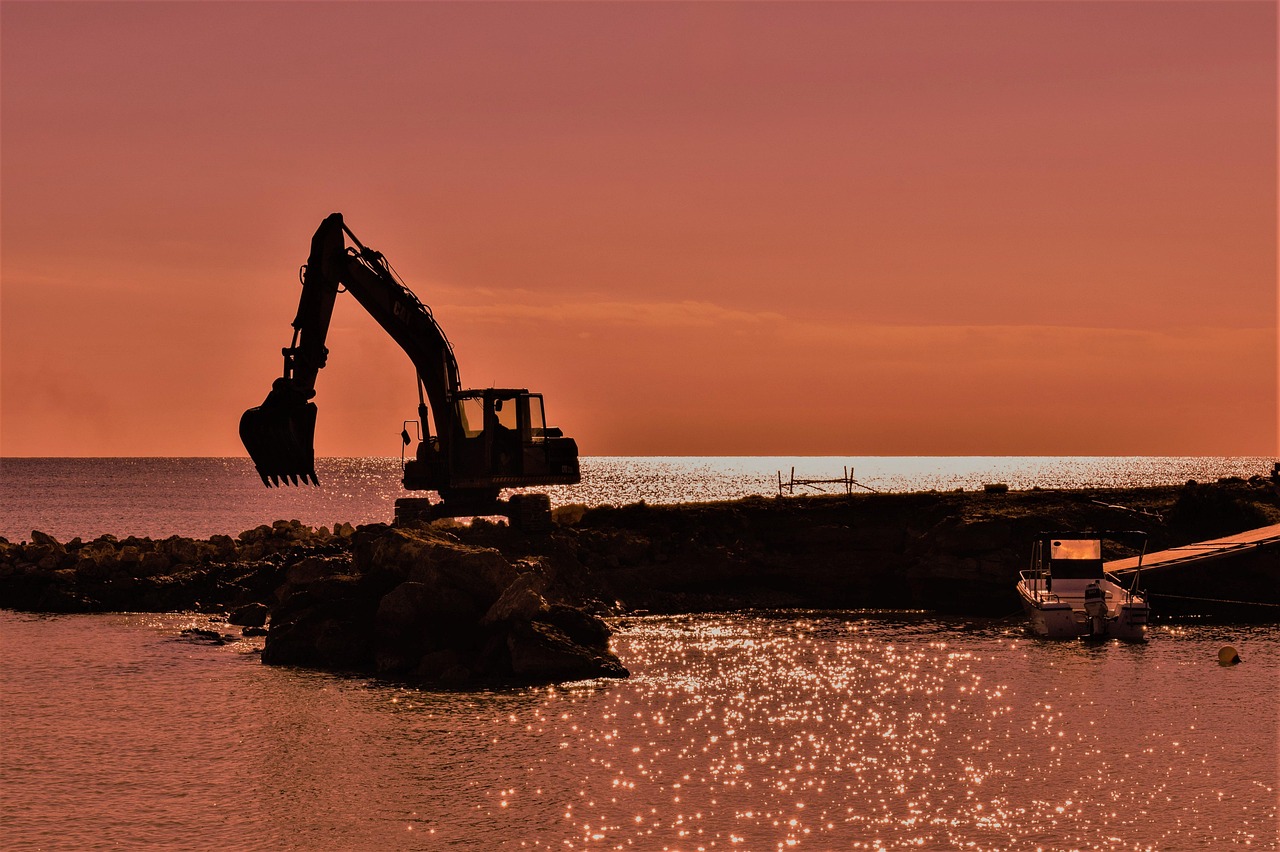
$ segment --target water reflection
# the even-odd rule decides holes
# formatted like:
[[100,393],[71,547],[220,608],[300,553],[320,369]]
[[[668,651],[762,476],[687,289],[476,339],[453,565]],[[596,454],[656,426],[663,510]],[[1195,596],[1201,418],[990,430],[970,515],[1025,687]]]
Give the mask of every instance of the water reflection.
[[[1138,849],[1266,847],[1276,826],[1275,686],[1280,668],[1280,630],[1251,627],[1224,637],[1220,628],[1157,628],[1148,645],[1040,643],[1007,622],[953,622],[922,616],[810,613],[624,619],[619,622],[615,648],[633,673],[632,679],[477,693],[423,691],[381,682],[260,666],[251,647],[199,645],[175,639],[188,622],[173,616],[102,616],[44,619],[0,613],[7,654],[0,660],[6,730],[0,777],[6,834],[17,847],[165,846],[181,836],[238,848],[332,848],[787,849]],[[1216,665],[1216,651],[1226,637],[1241,648],[1247,664],[1226,670]]]

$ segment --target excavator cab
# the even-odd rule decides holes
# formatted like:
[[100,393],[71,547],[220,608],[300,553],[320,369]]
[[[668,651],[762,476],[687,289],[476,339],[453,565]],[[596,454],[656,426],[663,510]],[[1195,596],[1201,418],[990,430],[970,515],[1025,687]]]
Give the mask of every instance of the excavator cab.
[[444,441],[428,439],[420,443],[414,458],[405,464],[403,485],[409,490],[465,491],[523,487],[531,485],[574,484],[580,479],[576,442],[563,436],[561,430],[547,427],[542,395],[523,389],[490,389],[462,391],[455,395],[449,436]]

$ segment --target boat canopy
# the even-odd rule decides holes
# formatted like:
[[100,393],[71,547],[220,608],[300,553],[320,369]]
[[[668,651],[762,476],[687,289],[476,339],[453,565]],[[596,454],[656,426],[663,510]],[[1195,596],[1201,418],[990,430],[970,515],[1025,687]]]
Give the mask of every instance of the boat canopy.
[[1103,561],[1101,557],[1101,540],[1097,538],[1067,538],[1059,536],[1049,538],[1047,542],[1048,568],[1052,577],[1056,579],[1102,579],[1104,574]]
[[1037,536],[1033,566],[1043,571],[1047,570],[1052,578],[1071,579],[1100,580],[1106,578],[1102,555],[1102,543],[1104,539],[1132,540],[1140,543],[1144,551],[1147,533],[1135,530],[1120,530],[1110,531],[1096,530],[1078,531],[1042,531]]

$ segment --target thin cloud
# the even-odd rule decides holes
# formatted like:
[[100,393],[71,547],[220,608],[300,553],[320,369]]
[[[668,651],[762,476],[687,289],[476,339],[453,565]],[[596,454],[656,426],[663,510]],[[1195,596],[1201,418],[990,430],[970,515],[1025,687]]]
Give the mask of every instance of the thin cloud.
[[[1270,327],[1243,328],[1189,327],[1150,329],[1059,325],[985,325],[879,324],[801,319],[772,311],[747,311],[701,300],[661,301],[583,300],[547,304],[502,302],[482,305],[442,305],[440,313],[461,320],[490,324],[534,322],[567,326],[566,332],[596,332],[607,327],[640,327],[662,329],[716,328],[730,332],[748,331],[795,347],[828,348],[888,354],[910,350],[931,357],[950,352],[998,360],[1033,360],[1047,352],[1093,353],[1099,358],[1116,357],[1119,353],[1158,352],[1166,356],[1210,350],[1253,351],[1275,345],[1276,331]],[[928,353],[919,352],[927,344]]]
[[671,302],[599,301],[563,302],[551,305],[527,304],[454,305],[441,308],[441,312],[464,319],[493,324],[534,321],[541,323],[557,322],[567,325],[595,329],[601,326],[633,326],[679,328],[706,328],[738,325],[756,327],[768,323],[773,324],[787,321],[783,315],[772,312],[752,312],[728,308],[706,301],[684,300]]

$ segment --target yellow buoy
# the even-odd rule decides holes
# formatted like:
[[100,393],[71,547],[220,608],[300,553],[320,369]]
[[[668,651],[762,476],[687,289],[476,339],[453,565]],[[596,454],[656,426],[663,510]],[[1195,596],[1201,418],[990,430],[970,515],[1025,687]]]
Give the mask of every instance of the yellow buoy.
[[1241,660],[1235,648],[1228,645],[1222,647],[1218,654],[1218,661],[1221,666],[1232,666],[1240,663]]

